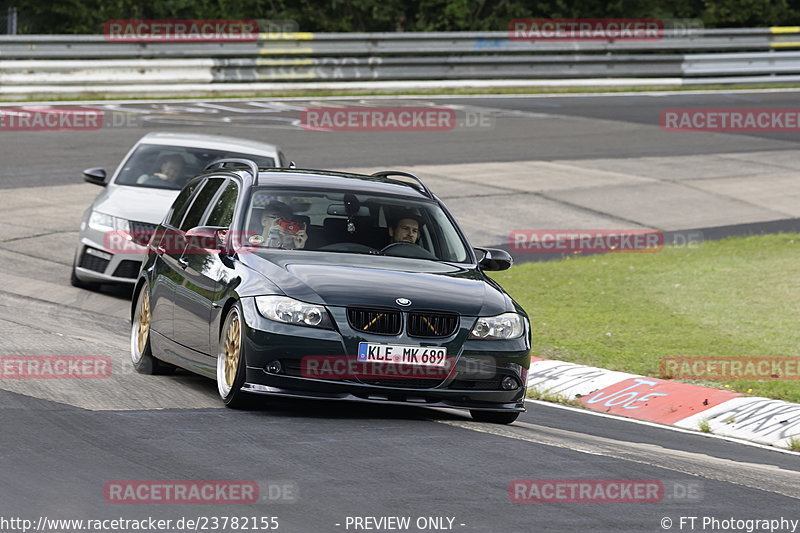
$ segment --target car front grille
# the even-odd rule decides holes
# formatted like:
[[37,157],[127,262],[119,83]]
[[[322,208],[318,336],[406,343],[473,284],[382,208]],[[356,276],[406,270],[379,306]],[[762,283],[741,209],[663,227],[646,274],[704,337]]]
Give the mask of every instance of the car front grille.
[[453,334],[457,329],[459,321],[458,315],[451,314],[420,312],[413,312],[409,314],[407,329],[408,336],[431,338],[436,338],[447,337]]
[[79,266],[86,269],[102,273],[105,271],[109,263],[109,259],[106,259],[87,253],[89,249],[85,249],[80,261]]
[[[374,334],[389,335],[399,335],[403,328],[401,312],[393,310],[358,308],[347,308],[347,315],[350,326],[356,330]],[[409,336],[427,338],[442,338],[452,336],[456,331],[459,324],[459,316],[455,314],[431,312],[410,312],[408,316],[406,332]]]
[[402,320],[400,311],[376,309],[348,308],[347,313],[348,319],[350,326],[357,330],[369,333],[385,335],[398,335],[402,329]]
[[129,221],[131,232],[134,242],[142,246],[147,246],[153,233],[154,233],[158,225],[143,222],[133,221]]
[[132,260],[124,260],[119,264],[114,273],[113,276],[123,278],[136,279],[138,275],[141,268],[141,262],[136,261]]

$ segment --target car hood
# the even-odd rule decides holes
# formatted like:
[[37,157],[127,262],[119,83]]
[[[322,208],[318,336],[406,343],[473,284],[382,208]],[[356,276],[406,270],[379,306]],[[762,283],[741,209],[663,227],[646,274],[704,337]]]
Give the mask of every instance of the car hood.
[[167,212],[180,191],[141,187],[118,186],[110,185],[96,199],[93,206],[94,210],[123,219],[158,224],[163,220]]
[[[436,310],[456,312],[466,316],[485,316],[509,311],[514,309],[509,297],[498,287],[488,282],[478,270],[461,265],[403,258],[314,252],[272,252],[244,254],[240,257],[250,267],[266,276],[288,296],[304,301],[332,306],[356,306],[397,308],[405,310]],[[400,306],[396,301],[400,297],[412,301],[409,306]]]

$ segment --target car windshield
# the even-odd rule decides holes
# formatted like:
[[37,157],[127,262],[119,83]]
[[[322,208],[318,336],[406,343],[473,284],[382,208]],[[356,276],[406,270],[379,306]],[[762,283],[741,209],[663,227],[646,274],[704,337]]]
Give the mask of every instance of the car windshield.
[[298,190],[291,191],[260,188],[254,190],[250,198],[244,220],[242,245],[263,248],[296,249],[326,252],[357,253],[465,263],[469,257],[468,248],[450,219],[436,202],[417,200],[372,194]]
[[114,183],[121,185],[179,190],[193,177],[203,171],[206,166],[216,160],[224,158],[243,158],[253,160],[261,167],[275,167],[275,161],[273,157],[220,150],[191,147],[141,144],[125,162],[123,167]]

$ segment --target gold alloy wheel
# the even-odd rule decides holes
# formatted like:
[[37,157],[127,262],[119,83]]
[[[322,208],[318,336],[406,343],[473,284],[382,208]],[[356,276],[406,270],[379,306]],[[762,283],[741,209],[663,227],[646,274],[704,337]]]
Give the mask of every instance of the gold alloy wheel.
[[143,354],[148,338],[151,320],[150,303],[149,292],[145,290],[142,291],[143,296],[140,300],[140,305],[138,325],[136,337],[137,346],[139,354]]
[[229,323],[224,344],[224,377],[226,388],[232,388],[237,374],[241,346],[240,341],[240,322],[238,313],[234,312]]

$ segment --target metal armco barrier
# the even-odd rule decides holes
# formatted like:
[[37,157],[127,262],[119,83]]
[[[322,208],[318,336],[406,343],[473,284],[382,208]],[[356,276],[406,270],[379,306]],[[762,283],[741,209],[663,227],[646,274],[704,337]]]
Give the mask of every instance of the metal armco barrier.
[[30,88],[57,87],[92,87],[94,93],[110,86],[156,86],[167,92],[170,85],[303,82],[481,80],[565,80],[616,79],[624,84],[626,78],[678,81],[686,84],[722,82],[765,83],[796,79],[800,72],[800,27],[776,27],[772,28],[666,31],[662,39],[646,41],[606,40],[580,41],[523,41],[511,39],[508,32],[387,33],[315,33],[261,34],[258,40],[247,42],[198,43],[144,43],[110,42],[100,35],[0,36],[0,94]]

